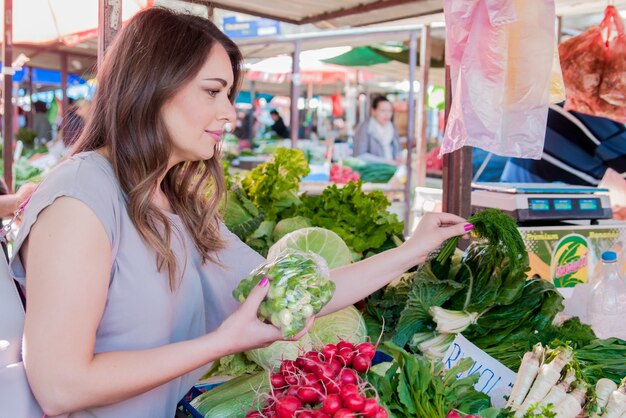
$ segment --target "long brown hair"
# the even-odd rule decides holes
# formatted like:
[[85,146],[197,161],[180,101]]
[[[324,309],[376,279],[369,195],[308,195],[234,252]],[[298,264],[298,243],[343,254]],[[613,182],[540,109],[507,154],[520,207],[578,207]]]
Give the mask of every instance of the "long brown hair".
[[[161,115],[162,106],[199,72],[214,45],[221,44],[230,56],[234,78],[234,83],[229,99],[234,102],[241,79],[242,56],[236,45],[207,19],[160,8],[150,8],[134,16],[115,38],[98,73],[97,89],[85,129],[74,148],[72,154],[104,148],[127,201],[128,213],[141,236],[157,253],[156,263],[159,271],[164,267],[168,270],[170,287],[174,289],[177,278],[176,258],[171,248],[172,226],[163,212],[151,201],[161,179],[164,175],[161,187],[175,213],[180,216],[204,262],[211,261],[217,262],[214,253],[226,246],[220,234],[218,206],[225,192],[224,178],[218,149],[211,160],[179,163],[168,171],[167,166],[171,150],[171,140]],[[208,183],[211,187],[210,197],[206,197]]]

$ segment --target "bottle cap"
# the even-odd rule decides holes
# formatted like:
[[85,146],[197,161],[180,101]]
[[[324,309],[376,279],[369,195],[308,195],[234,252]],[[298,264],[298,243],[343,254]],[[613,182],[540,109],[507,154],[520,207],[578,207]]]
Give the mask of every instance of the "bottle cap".
[[617,260],[617,256],[616,252],[612,251],[606,251],[604,252],[603,252],[601,257],[603,262],[604,261],[610,262],[614,262]]

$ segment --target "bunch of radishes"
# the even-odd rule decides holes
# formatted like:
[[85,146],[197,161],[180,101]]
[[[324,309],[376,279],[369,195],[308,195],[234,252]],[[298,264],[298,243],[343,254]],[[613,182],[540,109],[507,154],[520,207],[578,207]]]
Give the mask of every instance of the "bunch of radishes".
[[294,361],[286,360],[281,363],[279,370],[270,376],[271,390],[267,398],[266,406],[261,410],[248,413],[247,418],[273,417],[280,418],[354,418],[358,417],[371,418],[387,418],[388,414],[375,397],[368,398],[368,394],[376,394],[358,374],[367,372],[377,349],[371,343],[365,342],[354,345],[347,341],[342,340],[337,345],[327,344],[318,351],[308,351]]
[[351,181],[355,182],[359,180],[360,176],[358,172],[353,171],[349,166],[343,166],[343,167],[338,164],[332,164],[330,171],[330,181],[336,183],[345,184]]

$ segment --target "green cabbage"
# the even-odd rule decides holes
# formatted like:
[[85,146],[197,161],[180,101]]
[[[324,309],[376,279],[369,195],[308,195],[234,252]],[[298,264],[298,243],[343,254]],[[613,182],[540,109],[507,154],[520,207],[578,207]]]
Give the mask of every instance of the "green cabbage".
[[277,223],[273,231],[273,237],[274,241],[278,241],[284,236],[294,231],[304,228],[311,227],[313,226],[312,222],[308,218],[300,216],[295,216],[297,217],[287,218],[282,220]]
[[336,344],[341,339],[356,343],[365,341],[368,335],[366,325],[360,312],[354,306],[350,306],[331,314],[316,318],[314,325],[309,333],[312,341],[314,345]]
[[312,227],[297,230],[284,236],[270,248],[268,255],[268,259],[276,258],[280,253],[289,248],[304,251],[310,251],[324,258],[330,269],[336,268],[351,263],[353,258],[350,250],[341,237],[334,232],[323,228]]
[[277,341],[267,347],[251,350],[245,353],[247,358],[267,370],[277,370],[283,360],[294,360],[302,353],[312,349],[311,339],[307,333],[298,341]]

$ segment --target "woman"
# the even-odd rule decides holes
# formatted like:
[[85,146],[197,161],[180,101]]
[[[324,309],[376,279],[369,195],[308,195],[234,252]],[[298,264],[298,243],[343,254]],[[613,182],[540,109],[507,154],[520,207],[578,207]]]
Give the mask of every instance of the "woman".
[[[179,400],[213,360],[229,354],[269,345],[282,337],[278,329],[257,319],[256,312],[269,287],[263,280],[241,306],[231,296],[232,289],[264,260],[225,229],[218,217],[218,204],[226,191],[219,156],[219,142],[226,123],[235,124],[234,100],[241,78],[241,55],[235,44],[207,20],[154,7],[135,15],[116,37],[98,74],[98,86],[89,120],[70,157],[49,174],[30,200],[14,250],[17,254],[11,264],[13,274],[27,289],[27,306],[24,341],[25,368],[34,395],[48,416],[67,414],[73,417],[171,417]],[[445,239],[468,231],[464,220],[451,214],[426,216],[412,238],[399,248],[332,272],[338,290],[321,315],[333,312],[365,297],[423,259]],[[211,192],[206,199],[207,181]]]
[[384,96],[379,96],[373,99],[371,109],[371,117],[362,122],[356,129],[354,140],[353,155],[362,159],[369,161],[396,164],[401,163],[401,148],[398,135],[392,123],[393,109],[392,105]]

